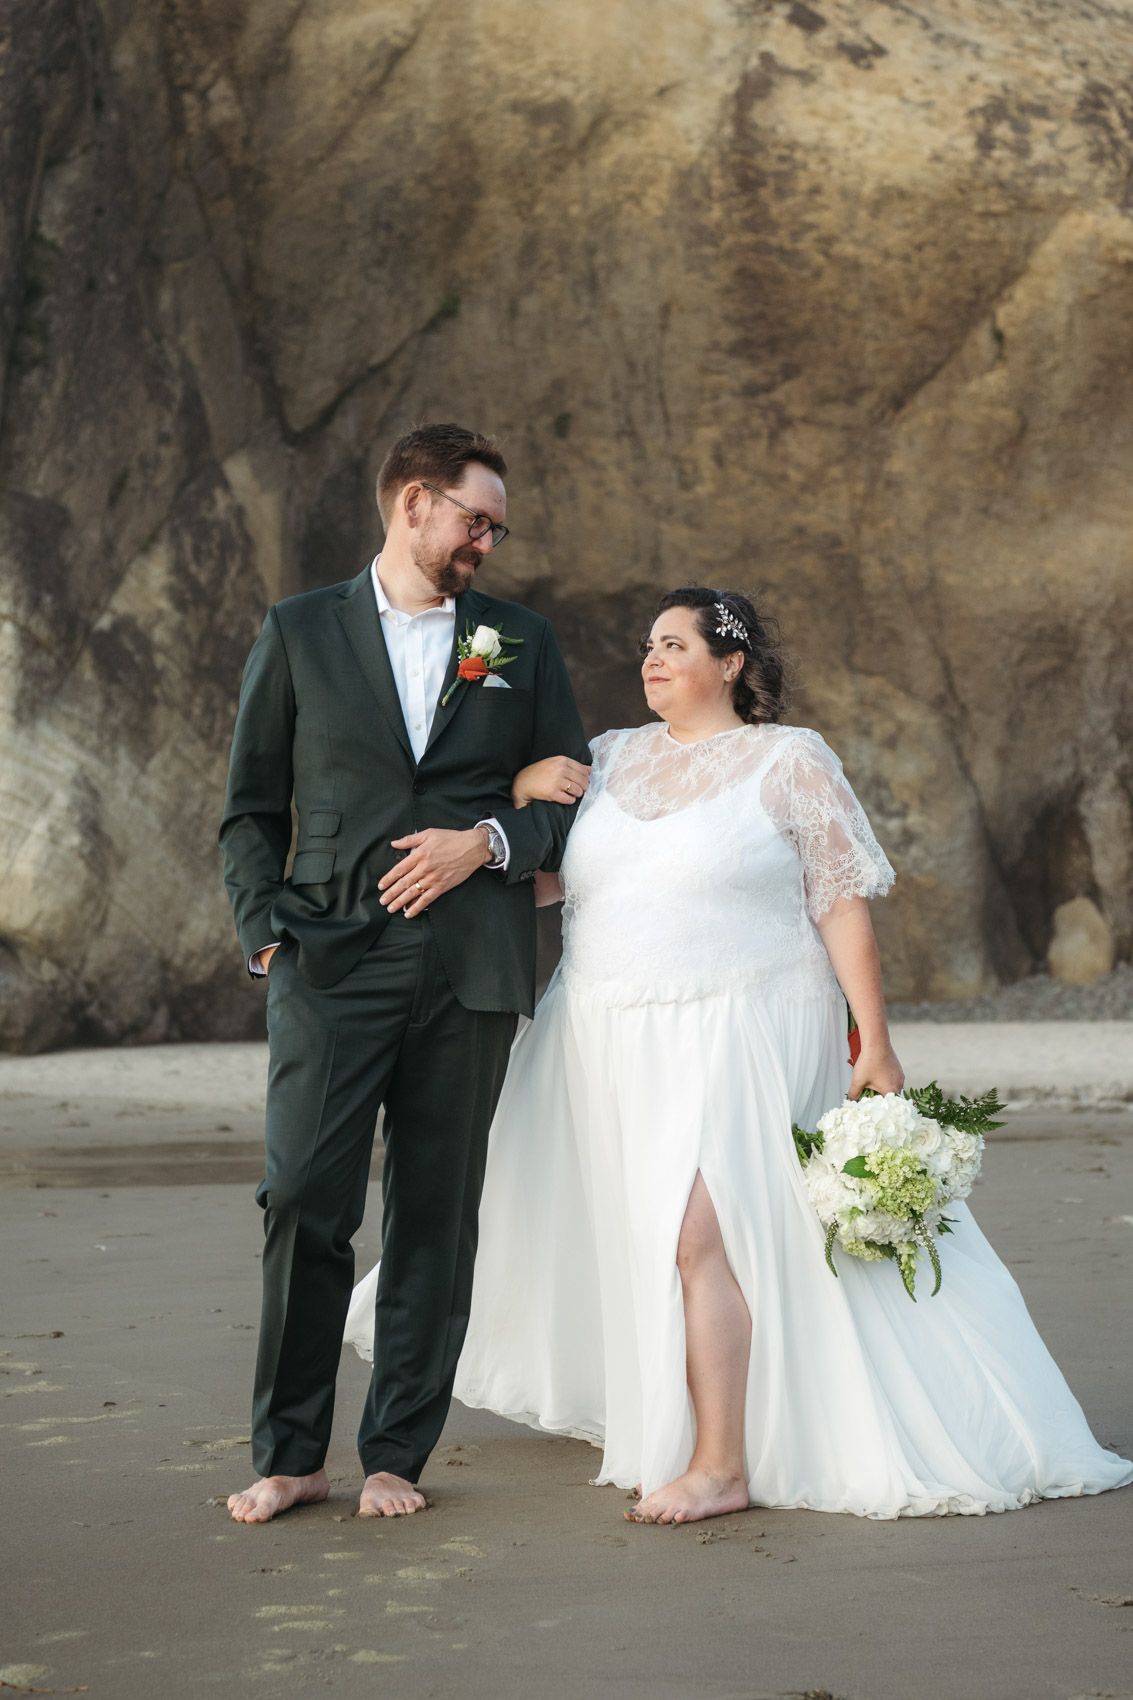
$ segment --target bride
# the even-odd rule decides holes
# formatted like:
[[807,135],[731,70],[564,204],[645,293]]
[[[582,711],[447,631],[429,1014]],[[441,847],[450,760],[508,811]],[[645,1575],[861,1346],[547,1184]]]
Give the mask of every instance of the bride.
[[[823,1262],[823,1229],[807,1197],[790,1127],[810,1127],[847,1093],[899,1091],[905,1078],[890,1043],[868,898],[884,894],[894,875],[833,753],[816,732],[784,724],[784,664],[766,624],[743,595],[696,588],[666,594],[642,651],[646,702],[661,723],[604,733],[592,743],[593,766],[559,875],[538,875],[539,900],[563,897],[563,958],[536,1013],[519,1034],[491,1135],[470,1323],[454,1391],[460,1400],[603,1448],[597,1481],[641,1490],[631,1520],[677,1524],[757,1505],[847,1512],[875,1518],[1010,1510],[1041,1498],[1095,1493],[1133,1481],[1133,1465],[1100,1447],[1030,1319],[1017,1287],[963,1204],[946,1247],[943,1290],[913,1307],[890,1267],[843,1259],[835,1281]],[[517,801],[556,796],[587,771],[554,758],[517,776]],[[355,1288],[346,1337],[365,1358],[372,1353],[375,1271]],[[849,1076],[843,993],[858,1021],[862,1049]]]

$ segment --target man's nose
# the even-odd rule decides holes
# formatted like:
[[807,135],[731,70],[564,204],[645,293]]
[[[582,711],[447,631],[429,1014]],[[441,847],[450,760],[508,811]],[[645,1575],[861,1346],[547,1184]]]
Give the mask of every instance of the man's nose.
[[472,540],[474,547],[478,549],[481,555],[486,555],[494,546],[492,533],[490,530],[481,536]]

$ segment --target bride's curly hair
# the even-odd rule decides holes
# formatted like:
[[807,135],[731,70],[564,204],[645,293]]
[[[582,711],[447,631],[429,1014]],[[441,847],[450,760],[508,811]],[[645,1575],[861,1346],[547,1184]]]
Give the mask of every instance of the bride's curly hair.
[[[658,602],[654,618],[673,606],[689,608],[697,614],[697,627],[712,654],[721,658],[743,649],[744,664],[732,685],[733,706],[740,719],[750,724],[782,722],[789,702],[791,665],[783,649],[779,624],[773,617],[762,615],[749,597],[735,591],[689,586],[667,592]],[[720,632],[717,628],[726,623],[719,613],[719,604],[745,634],[742,644],[733,631]]]

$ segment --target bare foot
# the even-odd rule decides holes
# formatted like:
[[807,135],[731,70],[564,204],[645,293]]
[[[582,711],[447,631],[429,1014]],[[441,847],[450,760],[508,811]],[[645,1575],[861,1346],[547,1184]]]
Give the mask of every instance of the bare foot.
[[744,1510],[749,1506],[747,1483],[741,1476],[719,1476],[700,1469],[690,1469],[684,1475],[646,1497],[635,1508],[624,1513],[626,1520],[641,1523],[679,1524]]
[[320,1468],[316,1473],[302,1476],[277,1475],[258,1480],[248,1490],[230,1495],[226,1504],[233,1519],[245,1523],[266,1523],[279,1514],[297,1505],[322,1501],[330,1495],[330,1484],[325,1470]]
[[428,1501],[415,1485],[392,1473],[378,1472],[367,1477],[360,1498],[358,1515],[364,1517],[391,1517],[414,1514],[426,1508]]

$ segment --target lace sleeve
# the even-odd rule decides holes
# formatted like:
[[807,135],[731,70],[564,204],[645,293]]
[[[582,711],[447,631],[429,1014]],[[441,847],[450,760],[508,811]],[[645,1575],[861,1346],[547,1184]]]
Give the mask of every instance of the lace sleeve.
[[816,923],[841,897],[876,897],[888,892],[894,881],[894,872],[876,839],[866,815],[845,778],[841,762],[817,732],[805,730],[787,739],[763,782],[762,799],[767,811],[796,846],[803,865],[808,913]]
[[591,764],[590,790],[587,795],[596,794],[603,786],[615,761],[617,749],[627,736],[625,730],[616,728],[599,733],[589,741]]
[[620,735],[618,729],[612,729],[598,734],[589,741],[592,764],[600,770],[604,769],[614,746]]

